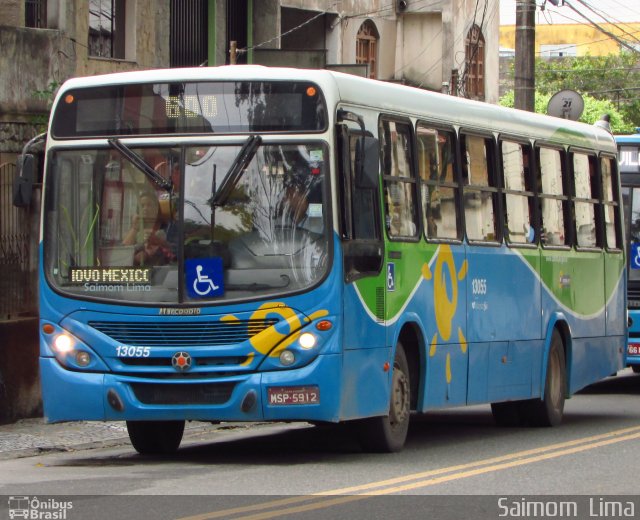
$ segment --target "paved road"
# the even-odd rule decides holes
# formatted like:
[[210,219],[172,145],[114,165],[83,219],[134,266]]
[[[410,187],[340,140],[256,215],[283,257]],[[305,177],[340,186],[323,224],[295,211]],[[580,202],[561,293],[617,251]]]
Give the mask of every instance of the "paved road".
[[[351,517],[356,518],[407,518],[417,511],[439,511],[423,518],[455,518],[467,516],[471,508],[477,518],[500,518],[499,497],[509,497],[507,517],[519,517],[512,508],[526,508],[525,497],[545,495],[544,508],[564,507],[548,500],[558,495],[570,514],[575,506],[579,518],[585,518],[602,508],[634,508],[632,518],[640,518],[637,471],[640,465],[640,376],[627,371],[593,386],[567,402],[563,426],[549,429],[497,428],[487,406],[442,411],[414,420],[406,448],[401,454],[385,455],[364,454],[341,430],[312,427],[304,424],[193,426],[178,454],[166,460],[136,455],[120,435],[113,446],[79,445],[63,448],[68,450],[0,461],[0,493],[15,496],[64,496],[77,503],[67,518],[121,517],[135,508],[137,518],[184,518],[203,513],[217,512],[195,518],[323,518]],[[0,440],[6,431],[0,427]],[[597,514],[591,518],[612,516]]]

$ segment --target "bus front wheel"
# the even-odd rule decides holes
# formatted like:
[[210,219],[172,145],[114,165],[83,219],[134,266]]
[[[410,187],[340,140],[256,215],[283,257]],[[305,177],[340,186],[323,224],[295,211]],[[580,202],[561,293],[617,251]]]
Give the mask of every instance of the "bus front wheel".
[[360,445],[367,451],[382,453],[383,452],[398,452],[403,448],[407,435],[410,418],[411,387],[410,382],[410,374],[406,355],[402,344],[398,343],[394,360],[389,408],[389,414],[385,416],[375,417],[358,421],[358,434]]
[[178,448],[182,439],[185,425],[185,421],[126,421],[129,437],[132,445],[137,452],[144,455],[157,455],[174,453]]

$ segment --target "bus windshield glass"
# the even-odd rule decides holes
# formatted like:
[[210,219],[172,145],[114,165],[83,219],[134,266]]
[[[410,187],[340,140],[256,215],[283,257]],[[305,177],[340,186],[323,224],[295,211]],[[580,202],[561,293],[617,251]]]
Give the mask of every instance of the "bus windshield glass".
[[66,91],[56,108],[52,123],[52,135],[58,139],[85,137],[105,137],[109,136],[262,132],[319,132],[325,130],[327,122],[325,102],[319,88],[307,82],[226,81],[222,82],[154,83],[80,88]]
[[[262,297],[301,291],[319,282],[328,268],[329,234],[328,207],[325,191],[327,149],[323,143],[263,144],[249,138],[250,145],[141,147],[129,147],[129,159],[115,148],[58,149],[52,153],[48,178],[45,225],[45,273],[56,289],[73,296],[145,303],[204,303]],[[165,188],[131,159],[131,152],[165,180]]]
[[619,145],[619,168],[621,174],[633,173],[640,174],[640,146],[636,145],[623,145]]

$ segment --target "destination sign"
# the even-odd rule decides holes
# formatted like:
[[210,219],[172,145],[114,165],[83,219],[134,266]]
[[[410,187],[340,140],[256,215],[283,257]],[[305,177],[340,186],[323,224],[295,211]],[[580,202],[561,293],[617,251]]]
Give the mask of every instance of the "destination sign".
[[151,277],[151,268],[102,267],[89,267],[85,268],[71,268],[69,278],[71,283],[86,284],[86,283],[107,284],[121,284],[136,283],[143,284],[150,283]]

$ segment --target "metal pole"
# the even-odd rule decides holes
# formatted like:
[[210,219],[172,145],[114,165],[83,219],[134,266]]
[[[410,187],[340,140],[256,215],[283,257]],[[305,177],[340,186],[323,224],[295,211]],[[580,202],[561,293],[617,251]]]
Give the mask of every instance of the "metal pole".
[[234,66],[237,62],[237,41],[231,41],[230,44],[230,64]]
[[516,24],[515,47],[515,71],[514,94],[514,107],[533,112],[535,108],[535,13],[535,0],[516,0]]

